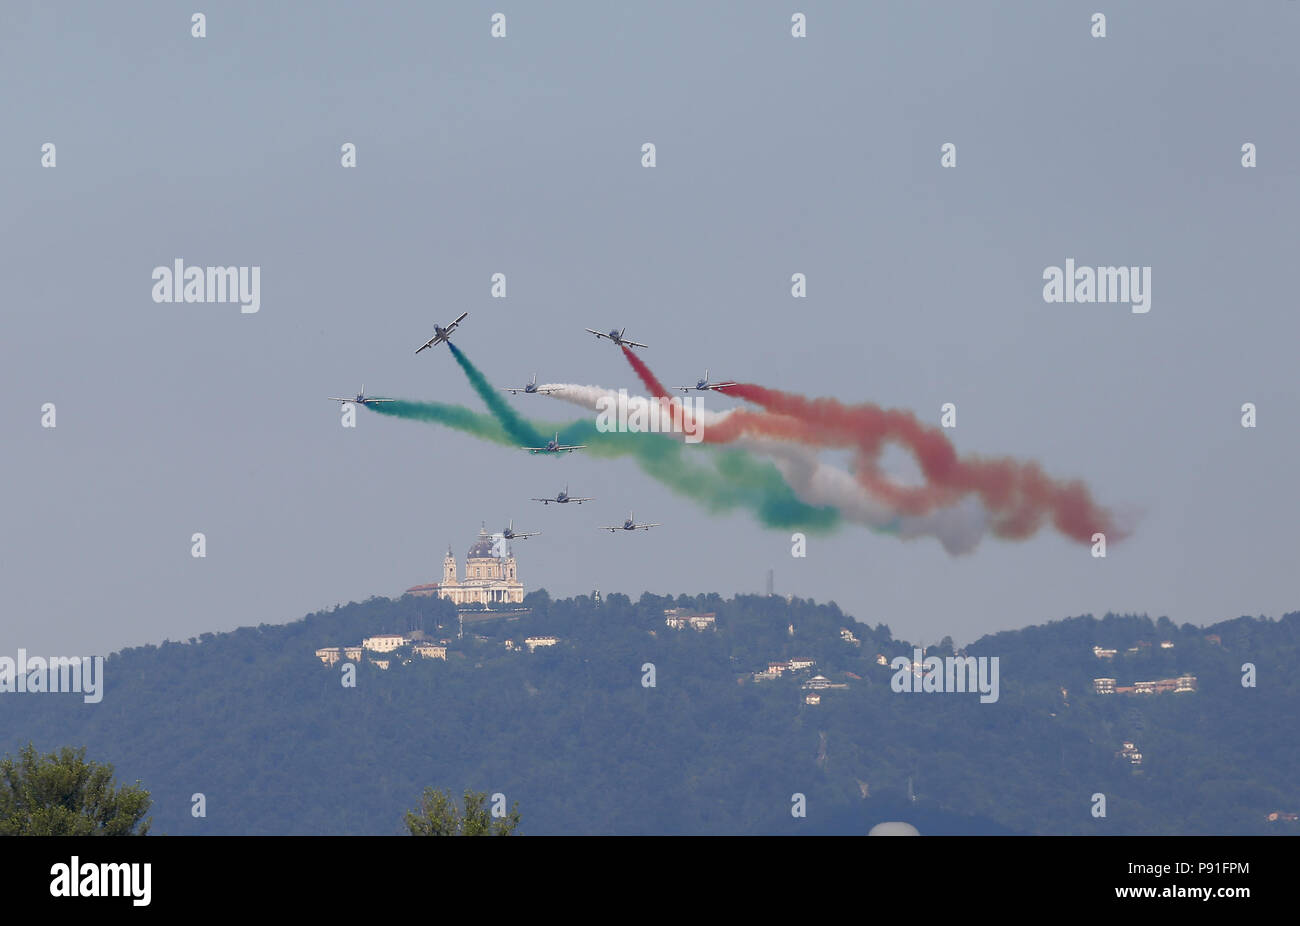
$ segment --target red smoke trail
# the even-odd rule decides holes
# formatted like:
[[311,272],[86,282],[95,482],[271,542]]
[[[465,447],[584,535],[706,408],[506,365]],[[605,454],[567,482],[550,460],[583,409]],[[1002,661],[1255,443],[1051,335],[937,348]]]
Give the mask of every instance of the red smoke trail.
[[[977,493],[988,510],[994,534],[1011,540],[1031,536],[1047,517],[1064,535],[1089,544],[1094,532],[1104,532],[1110,540],[1124,537],[1110,513],[1096,505],[1082,481],[1056,481],[1047,476],[1038,464],[1010,459],[961,458],[940,429],[922,424],[912,413],[867,404],[847,406],[834,399],[812,399],[751,384],[741,384],[727,391],[763,407],[770,415],[733,413],[729,420],[703,430],[705,441],[731,440],[745,431],[827,447],[855,446],[859,449],[857,477],[864,487],[905,515],[920,515],[955,502],[962,494]],[[929,484],[921,486],[900,486],[887,479],[877,467],[878,456],[888,442],[898,442],[915,456]]]
[[814,424],[789,416],[764,412],[756,412],[746,409],[736,409],[708,425],[705,440],[710,443],[730,443],[746,435],[757,435],[822,447],[856,447],[857,441],[848,438],[840,440],[831,432]]
[[625,356],[652,396],[671,398],[670,394],[644,362],[628,347],[620,345]]
[[[752,384],[739,384],[726,392],[763,407],[763,414],[740,408],[699,431],[707,443],[729,443],[748,433],[824,448],[857,448],[856,478],[867,490],[903,515],[921,515],[957,503],[964,494],[978,494],[988,514],[993,534],[1006,539],[1023,539],[1033,535],[1048,518],[1060,532],[1075,540],[1091,544],[1093,532],[1104,532],[1109,540],[1120,540],[1128,533],[1117,526],[1109,512],[1095,504],[1085,484],[1079,480],[1057,481],[1045,474],[1039,464],[1011,459],[961,458],[942,430],[922,423],[909,411],[884,409],[870,404],[848,406],[829,397],[813,399]],[[900,444],[914,455],[928,483],[919,487],[894,484],[880,469],[877,460],[888,443]],[[667,390],[638,356],[623,346],[624,355],[652,395],[670,401]]]
[[[658,400],[661,414],[671,414],[671,408],[673,400],[668,391],[643,361],[628,347],[620,345],[622,351],[652,397]],[[682,418],[685,428],[693,430],[692,418],[683,407],[682,412]]]

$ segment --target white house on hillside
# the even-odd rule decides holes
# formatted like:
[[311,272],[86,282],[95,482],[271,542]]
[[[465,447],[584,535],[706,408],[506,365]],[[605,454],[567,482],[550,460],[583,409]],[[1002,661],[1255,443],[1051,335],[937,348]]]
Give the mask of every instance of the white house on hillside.
[[376,652],[390,652],[404,645],[409,642],[402,634],[379,634],[363,639],[362,645],[364,649]]

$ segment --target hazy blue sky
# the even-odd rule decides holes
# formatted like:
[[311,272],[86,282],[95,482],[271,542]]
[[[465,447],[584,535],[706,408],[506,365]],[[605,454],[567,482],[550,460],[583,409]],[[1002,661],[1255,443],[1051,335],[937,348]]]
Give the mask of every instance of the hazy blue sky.
[[[1051,3],[263,4],[4,4],[0,14],[0,193],[5,291],[0,367],[4,531],[0,532],[0,652],[87,653],[298,617],[311,610],[437,580],[448,542],[461,559],[483,521],[545,532],[517,547],[523,582],[555,593],[760,591],[770,566],[779,592],[836,601],[857,618],[914,639],[958,638],[1089,612],[1143,612],[1196,623],[1298,609],[1296,318],[1298,3]],[[335,395],[357,391],[482,406],[445,349],[413,355],[434,325],[470,311],[456,342],[498,385],[540,380],[638,387],[618,351],[581,330],[626,325],[662,379],[689,383],[702,373],[912,410],[936,424],[942,402],[957,403],[959,451],[1040,460],[1051,474],[1085,478],[1100,502],[1142,512],[1135,535],[1103,559],[1047,530],[1025,543],[986,539],[972,555],[952,558],[932,539],[905,543],[851,526],[792,559],[788,532],[764,530],[746,513],[712,518],[621,460],[539,459],[425,425],[360,412],[357,430],[341,429]],[[1152,266],[1152,311],[1133,315],[1125,305],[1044,303],[1042,271],[1065,262]],[[261,311],[243,315],[235,304],[154,304],[151,271],[180,257],[190,264],[260,266]],[[546,509],[525,500],[568,483],[597,503]],[[664,527],[629,537],[595,531],[632,509]],[[515,397],[515,407],[552,420],[580,414],[545,397]],[[808,13],[808,38],[790,38],[792,11]],[[490,299],[489,277],[508,274],[508,299]],[[1106,39],[1088,34],[1094,9],[1108,13]],[[1242,402],[1258,404],[1258,428],[1240,427]],[[808,299],[790,297],[793,272],[808,274]],[[493,11],[507,14],[507,38],[488,36]],[[943,142],[958,145],[958,167],[938,166]],[[339,166],[342,143],[357,144],[358,168]],[[207,38],[190,37],[194,9],[207,14]],[[1258,168],[1240,166],[1242,143],[1258,145]],[[193,532],[207,534],[208,557],[189,556]],[[57,429],[39,426],[44,402],[57,404]],[[644,141],[657,144],[658,167],[640,167]],[[57,168],[39,166],[43,143],[57,144]]]

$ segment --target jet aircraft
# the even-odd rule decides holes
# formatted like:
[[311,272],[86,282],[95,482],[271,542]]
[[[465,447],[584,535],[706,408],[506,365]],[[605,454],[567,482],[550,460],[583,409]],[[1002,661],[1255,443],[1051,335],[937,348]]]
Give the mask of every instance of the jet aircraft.
[[732,387],[737,386],[737,382],[730,381],[720,382],[709,382],[709,376],[707,368],[703,379],[698,380],[694,386],[680,386],[674,387],[683,392],[687,392],[693,389],[700,391],[717,390],[721,390]]
[[416,354],[428,348],[444,342],[448,342],[451,334],[457,327],[467,316],[469,312],[465,312],[445,328],[435,324],[435,335],[422,346],[415,351]]
[[568,452],[587,447],[584,445],[563,445],[559,443],[557,432],[555,438],[546,442],[543,447],[526,447],[520,448],[527,450],[531,453],[545,453],[550,454]]
[[569,495],[568,486],[566,485],[565,489],[557,494],[554,498],[532,498],[531,500],[543,502],[544,505],[554,502],[560,504],[566,504],[572,502],[579,504],[585,501],[594,500],[593,498],[585,497],[573,497]]
[[549,395],[556,390],[545,386],[539,387],[536,381],[536,374],[534,374],[530,382],[521,387],[501,387],[506,391],[515,394],[522,392],[526,394],[536,394]]
[[384,397],[368,397],[364,395],[364,386],[363,384],[361,390],[354,398],[338,397],[329,397],[333,401],[338,401],[342,403],[352,403],[360,405],[367,405],[371,403],[380,403],[397,401],[396,399]]
[[621,346],[648,348],[648,345],[630,340],[623,337],[626,328],[624,327],[621,331],[617,329],[611,329],[608,333],[604,333],[588,328],[584,330],[595,335],[598,339],[603,338],[609,339],[614,343]]
[[513,519],[511,519],[508,527],[501,532],[502,536],[508,540],[521,540],[538,535],[542,532],[516,532],[513,528]]
[[634,513],[630,512],[629,517],[621,526],[603,526],[597,529],[608,530],[612,532],[616,532],[620,530],[626,531],[645,530],[661,525],[659,523],[637,524],[634,519]]

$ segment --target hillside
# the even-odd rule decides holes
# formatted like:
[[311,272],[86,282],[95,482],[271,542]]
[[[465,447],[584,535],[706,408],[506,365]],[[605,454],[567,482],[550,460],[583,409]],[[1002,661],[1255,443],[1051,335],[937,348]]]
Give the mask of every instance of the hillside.
[[[1197,834],[1295,832],[1296,824],[1265,823],[1269,811],[1300,811],[1294,718],[1300,711],[1300,612],[1275,620],[1243,618],[1204,628],[1133,616],[1081,617],[989,636],[965,648],[965,655],[1000,659],[998,700],[984,704],[977,693],[898,693],[890,687],[896,671],[875,658],[913,655],[886,627],[859,625],[832,604],[758,596],[551,600],[543,590],[527,596],[527,616],[468,623],[461,640],[454,606],[428,598],[369,599],[295,621],[122,651],[106,659],[104,700],[86,705],[78,695],[0,695],[0,752],[85,744],[91,757],[115,764],[119,779],[141,779],[154,795],[154,833],[395,834],[424,786],[502,792],[523,811],[521,833],[863,833],[881,819],[910,819],[925,833]],[[375,633],[415,631],[448,641],[446,661],[396,651],[387,670],[363,660],[352,689],[314,654],[321,647],[355,644]],[[1158,694],[1095,694],[1093,678],[1114,677],[1119,684],[1196,675],[1196,691]],[[713,629],[669,629],[663,612],[673,607],[717,614]],[[815,659],[814,667],[755,682],[769,662]],[[560,643],[530,653],[502,643],[553,634]],[[207,818],[190,816],[191,794],[206,795]],[[1093,818],[1090,797],[1106,794],[1107,817]],[[1127,740],[1143,754],[1141,766],[1118,754]],[[795,792],[806,796],[807,818],[790,815]],[[1257,687],[1240,684],[1246,661],[1256,665]],[[837,688],[805,689],[815,674]],[[654,665],[655,687],[643,687],[646,663]],[[1117,650],[1109,660],[1094,656],[1093,646]]]

